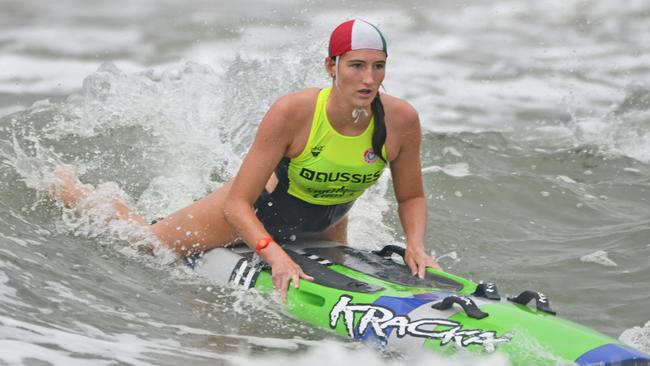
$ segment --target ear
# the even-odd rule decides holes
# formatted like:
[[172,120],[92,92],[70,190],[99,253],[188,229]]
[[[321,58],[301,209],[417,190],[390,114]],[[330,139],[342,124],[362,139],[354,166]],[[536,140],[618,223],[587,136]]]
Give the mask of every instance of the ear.
[[335,74],[335,59],[328,56],[328,57],[325,58],[325,63],[324,63],[326,71],[330,77],[334,78]]

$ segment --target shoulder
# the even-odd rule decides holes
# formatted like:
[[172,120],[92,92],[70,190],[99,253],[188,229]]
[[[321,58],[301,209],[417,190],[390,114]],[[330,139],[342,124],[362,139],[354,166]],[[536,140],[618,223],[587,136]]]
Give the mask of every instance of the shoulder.
[[273,113],[278,115],[284,117],[286,122],[297,121],[302,120],[313,112],[317,97],[319,92],[319,88],[309,88],[303,90],[284,95],[275,101],[269,110],[269,113]]
[[381,99],[384,106],[385,116],[387,129],[400,131],[409,130],[414,132],[420,130],[420,123],[418,114],[415,108],[411,104],[404,100],[387,94],[381,94]]
[[258,133],[267,134],[277,136],[281,135],[288,138],[298,131],[312,116],[319,89],[315,88],[310,88],[282,96],[275,101],[270,107],[266,113],[259,127]]
[[306,127],[313,116],[315,103],[318,95],[319,88],[310,88],[285,95],[277,99],[271,106],[266,113],[257,131],[258,138],[266,143],[272,141],[280,145],[291,146],[296,142],[296,138],[302,135]]

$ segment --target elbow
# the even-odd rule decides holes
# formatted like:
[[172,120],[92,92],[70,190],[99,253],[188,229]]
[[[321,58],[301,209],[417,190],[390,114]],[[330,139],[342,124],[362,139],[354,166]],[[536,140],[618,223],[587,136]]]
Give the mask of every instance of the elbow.
[[225,221],[229,224],[234,227],[238,227],[238,223],[242,220],[238,219],[245,214],[246,209],[250,209],[251,205],[244,199],[232,196],[228,196],[224,204],[223,209],[223,214]]
[[226,200],[223,207],[223,215],[226,222],[232,226],[236,226],[235,225],[237,214],[237,200],[233,199],[229,196]]

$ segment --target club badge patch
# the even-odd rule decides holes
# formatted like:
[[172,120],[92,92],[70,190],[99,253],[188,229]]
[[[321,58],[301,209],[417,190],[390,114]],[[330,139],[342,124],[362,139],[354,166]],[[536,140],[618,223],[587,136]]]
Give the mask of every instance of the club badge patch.
[[374,163],[377,159],[377,157],[372,148],[367,148],[369,149],[366,149],[363,155],[365,163],[371,164]]

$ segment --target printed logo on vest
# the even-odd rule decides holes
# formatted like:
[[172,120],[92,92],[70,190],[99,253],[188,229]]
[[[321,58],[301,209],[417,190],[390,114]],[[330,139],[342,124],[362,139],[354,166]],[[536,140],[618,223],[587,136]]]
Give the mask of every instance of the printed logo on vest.
[[364,160],[366,163],[370,164],[374,163],[377,159],[377,156],[372,148],[368,148],[363,154]]
[[315,157],[317,157],[323,150],[325,146],[323,145],[320,145],[312,147],[311,152],[311,154]]

